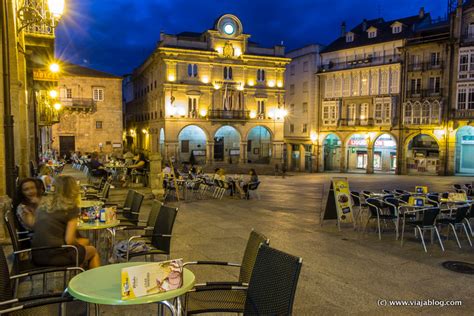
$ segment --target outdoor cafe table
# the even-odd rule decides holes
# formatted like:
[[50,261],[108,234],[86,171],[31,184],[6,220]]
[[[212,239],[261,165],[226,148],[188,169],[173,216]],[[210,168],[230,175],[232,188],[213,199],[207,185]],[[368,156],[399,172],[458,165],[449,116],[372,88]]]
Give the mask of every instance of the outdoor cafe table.
[[151,263],[149,262],[128,262],[103,266],[78,274],[68,284],[67,292],[75,298],[82,301],[94,304],[107,305],[119,305],[123,306],[155,303],[162,304],[168,307],[173,315],[181,315],[180,303],[178,303],[178,308],[176,308],[168,301],[177,298],[178,298],[192,289],[195,283],[195,276],[191,271],[185,268],[183,270],[183,284],[181,288],[165,292],[124,300],[121,299],[121,269],[127,267]]

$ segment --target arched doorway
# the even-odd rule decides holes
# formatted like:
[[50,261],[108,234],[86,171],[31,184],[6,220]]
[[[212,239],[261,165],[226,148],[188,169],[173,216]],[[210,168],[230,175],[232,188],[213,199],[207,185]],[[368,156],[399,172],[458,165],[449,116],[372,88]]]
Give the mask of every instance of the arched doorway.
[[374,172],[393,173],[396,171],[397,157],[397,144],[395,139],[392,135],[388,134],[382,134],[375,140],[374,145],[374,156],[373,160]]
[[180,147],[179,154],[179,158],[181,162],[188,162],[192,164],[204,164],[206,159],[206,141],[207,139],[206,134],[203,129],[195,125],[189,125],[182,129],[178,136],[179,143]]
[[270,163],[271,151],[271,147],[272,141],[270,131],[266,127],[260,126],[256,126],[249,131],[247,139],[247,158],[249,163],[262,163],[266,164]]
[[337,135],[333,134],[329,134],[325,139],[323,144],[324,148],[324,171],[340,171],[341,149],[341,140]]
[[165,133],[163,128],[161,128],[160,131],[159,138],[159,142],[158,146],[159,152],[162,157],[164,157],[165,153],[164,151],[165,145]]
[[348,171],[357,172],[362,172],[367,170],[368,156],[367,145],[368,147],[367,136],[364,134],[353,134],[349,139],[347,143],[347,167]]
[[231,163],[238,162],[240,155],[240,140],[241,138],[239,133],[234,127],[230,126],[223,126],[216,131],[214,139],[215,144],[214,147],[214,161],[223,161]]
[[407,158],[407,172],[410,174],[430,174],[437,175],[440,163],[439,160],[439,146],[436,140],[432,136],[425,134],[418,134],[409,142],[408,147],[406,152]]
[[456,155],[455,153],[456,161],[456,173],[467,174],[474,174],[474,127],[470,126],[466,126],[459,129],[456,134]]

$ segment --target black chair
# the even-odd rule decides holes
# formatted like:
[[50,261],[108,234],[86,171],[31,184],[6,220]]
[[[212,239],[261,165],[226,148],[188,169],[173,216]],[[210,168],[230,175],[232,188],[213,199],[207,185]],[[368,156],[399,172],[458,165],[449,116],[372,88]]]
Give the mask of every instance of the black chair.
[[[128,239],[128,243],[126,259],[128,262],[130,258],[141,256],[145,256],[152,255],[150,256],[159,255],[165,255],[168,261],[171,248],[172,231],[178,210],[178,208],[175,208],[166,206],[162,206],[159,212],[154,225],[152,234],[145,234],[133,236]],[[130,253],[130,243],[134,240],[139,240],[141,239],[149,246],[150,250],[134,253]]]
[[[27,314],[32,315],[49,315],[60,314],[59,312],[62,304],[72,302],[74,298],[70,297],[62,297],[63,293],[45,293],[38,295],[26,297],[17,297],[16,293],[16,289],[12,286],[12,282],[15,282],[21,278],[28,277],[32,277],[39,274],[43,274],[43,271],[32,271],[20,274],[21,275],[11,275],[9,271],[8,266],[3,247],[0,244],[0,314],[17,315],[23,315]],[[65,273],[80,272],[85,271],[81,268],[77,267],[63,267],[61,268],[48,268],[49,272],[61,272]],[[73,306],[77,309],[79,306]]]
[[260,196],[258,192],[258,188],[261,182],[259,181],[255,182],[252,182],[247,184],[246,199],[250,199],[250,192],[253,191],[254,191],[258,199],[260,200]]
[[[406,217],[404,215],[403,220],[401,238],[401,246],[403,246],[404,235],[405,225],[411,226],[415,228],[415,236],[418,229],[418,233],[419,232],[422,244],[425,252],[427,252],[426,245],[424,239],[424,231],[427,230],[433,231],[434,230],[438,238],[439,243],[443,252],[444,250],[444,246],[441,239],[439,232],[435,224],[438,215],[440,211],[440,209],[436,207],[429,207],[431,208],[419,209],[410,212],[413,213],[421,213],[423,219],[406,221]],[[408,211],[403,214],[405,215]]]
[[384,203],[385,205],[388,209],[393,221],[394,221],[396,229],[396,238],[398,241],[399,233],[399,214],[400,200],[392,196],[389,196],[384,198]]
[[232,286],[247,286],[250,280],[260,244],[269,244],[269,240],[263,235],[253,230],[250,234],[241,264],[217,261],[197,261],[185,263],[185,266],[190,265],[212,265],[217,266],[240,267],[240,271],[238,281],[212,282],[201,283],[196,285],[197,291],[193,290],[187,293],[186,298],[186,314],[190,315],[194,314],[218,312],[236,313],[240,313],[244,311],[245,296],[242,292],[236,291],[223,290],[217,291],[212,288],[223,285]]
[[467,215],[470,209],[470,205],[462,205],[455,210],[455,215],[445,218],[441,218],[437,220],[437,225],[442,226],[447,226],[448,228],[447,237],[449,237],[450,229],[451,228],[453,232],[457,242],[459,248],[461,248],[461,244],[457,234],[456,229],[464,229],[466,236],[471,247],[473,246],[471,241],[465,220],[467,219]]
[[466,193],[467,195],[467,191],[461,186],[463,185],[458,184],[454,184],[453,187],[457,193]]
[[398,199],[405,203],[408,203],[411,196],[411,194],[403,194],[399,196],[398,195]]
[[[132,191],[132,194],[133,193],[129,211],[124,208],[122,213],[118,213],[118,218],[121,222],[121,224],[128,225],[135,225],[135,226],[139,225],[139,220],[141,208],[144,199],[144,195],[136,191]],[[128,195],[127,193],[127,197],[128,199]],[[128,203],[128,201],[124,202]]]
[[389,221],[393,221],[397,230],[398,230],[397,217],[397,216],[390,214],[384,214],[382,213],[382,209],[386,207],[383,201],[381,201],[377,199],[372,199],[370,198],[366,200],[369,210],[369,215],[364,231],[365,231],[368,225],[371,220],[377,220],[377,226],[378,230],[379,240],[381,240],[381,227],[380,222],[381,220],[385,222],[388,220]]
[[106,182],[103,187],[101,191],[96,194],[88,193],[87,192],[84,198],[84,199],[89,200],[100,200],[104,202],[106,202],[109,196],[110,191],[110,187],[111,187],[110,183]]
[[357,209],[357,212],[354,217],[354,221],[358,227],[358,224],[357,224],[360,218],[362,211],[363,210],[367,210],[368,205],[366,203],[362,203],[360,195],[360,193],[356,191],[351,191],[351,196],[352,200],[353,208]]
[[131,225],[121,226],[117,227],[117,230],[124,231],[143,231],[144,235],[148,236],[151,235],[158,215],[160,210],[164,205],[164,204],[159,201],[155,200],[152,202],[152,206],[147,220],[146,225],[141,226],[139,225]]
[[[249,315],[292,315],[294,299],[302,263],[302,259],[288,254],[265,245],[261,243],[248,287],[244,286],[228,286],[214,287],[214,291],[226,290],[241,292],[245,297],[245,301],[243,313],[244,316]],[[194,290],[199,291],[199,289]]]
[[370,199],[372,194],[372,192],[365,190],[364,189],[361,193],[365,200]]
[[439,207],[440,205],[440,203],[439,194],[435,193],[430,193],[426,195],[426,204],[428,204],[435,207]]

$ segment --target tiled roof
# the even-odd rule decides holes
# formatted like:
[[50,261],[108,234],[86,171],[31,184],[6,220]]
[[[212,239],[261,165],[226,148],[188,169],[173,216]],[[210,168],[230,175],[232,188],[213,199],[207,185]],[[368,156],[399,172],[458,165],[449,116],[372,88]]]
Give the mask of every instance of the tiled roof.
[[67,62],[62,62],[61,65],[62,70],[61,70],[63,75],[68,76],[91,77],[105,78],[109,78],[122,79],[122,77],[111,74],[93,69],[78,65]]
[[[346,42],[346,36],[341,36],[326,47],[322,52],[323,53],[369,45],[397,40],[406,38],[413,34],[414,26],[426,19],[430,19],[429,14],[425,14],[423,18],[421,18],[417,15],[389,21],[384,21],[382,18],[370,20],[365,20],[353,28],[350,32],[354,33],[354,38],[352,42]],[[396,22],[399,22],[403,24],[402,31],[399,33],[393,34],[391,25]],[[371,27],[377,28],[377,36],[373,38],[368,38],[367,30]]]

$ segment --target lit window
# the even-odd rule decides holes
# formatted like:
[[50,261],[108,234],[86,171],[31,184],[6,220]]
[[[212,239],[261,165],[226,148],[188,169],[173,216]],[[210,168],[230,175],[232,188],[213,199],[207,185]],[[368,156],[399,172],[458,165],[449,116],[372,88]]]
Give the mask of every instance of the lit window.
[[96,101],[103,101],[104,99],[104,89],[102,88],[93,88],[93,100]]
[[395,34],[401,33],[402,27],[399,25],[392,27],[392,33]]
[[377,35],[377,31],[375,30],[371,31],[369,31],[368,34],[368,38],[375,38]]

